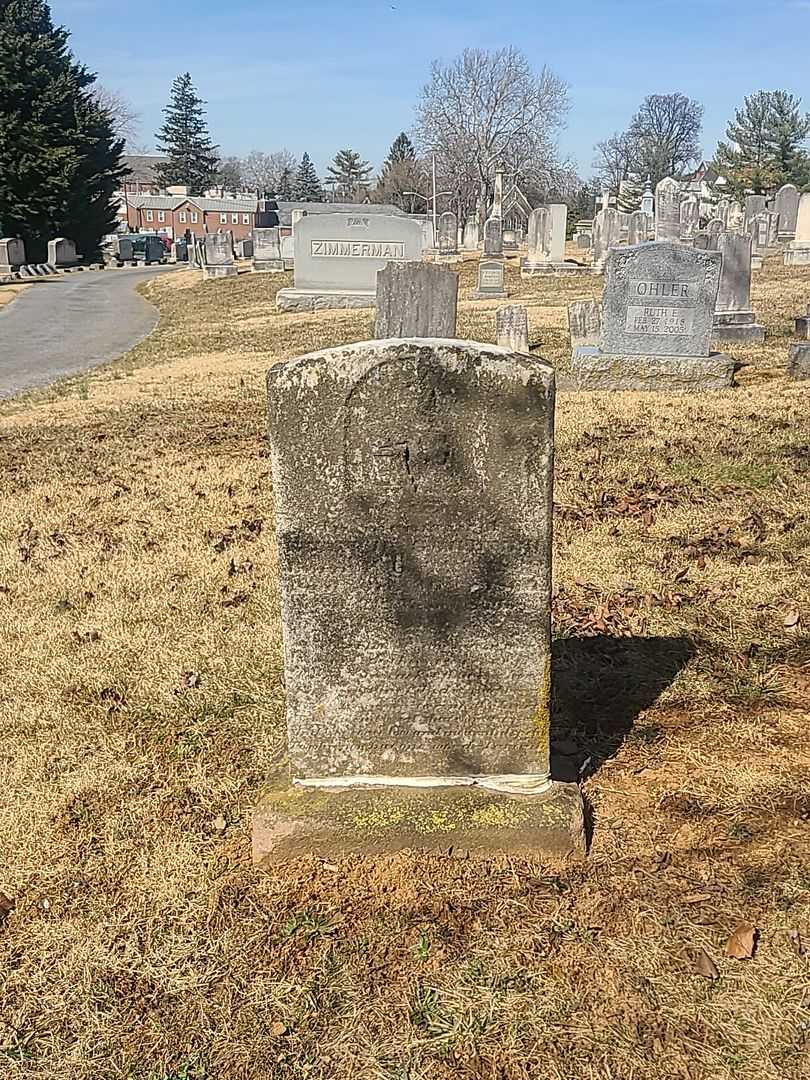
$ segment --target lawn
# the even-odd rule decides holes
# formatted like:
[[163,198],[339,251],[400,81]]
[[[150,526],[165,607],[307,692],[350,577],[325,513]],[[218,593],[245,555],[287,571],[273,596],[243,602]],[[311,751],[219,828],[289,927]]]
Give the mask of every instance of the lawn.
[[[581,861],[475,860],[410,853],[367,859],[304,860],[267,872],[250,867],[250,815],[265,779],[284,770],[284,697],[270,471],[265,433],[263,374],[278,359],[371,336],[371,313],[277,314],[272,298],[291,275],[248,275],[204,283],[190,270],[157,278],[144,287],[163,317],[155,335],[112,366],[0,407],[0,1075],[5,1080],[354,1080],[807,1080],[810,1076],[810,386],[784,377],[792,319],[810,300],[810,272],[770,261],[755,277],[754,308],[769,332],[766,345],[732,350],[743,364],[737,389],[704,395],[558,394],[555,512],[555,766],[561,778],[581,774],[593,825],[591,852]],[[511,299],[529,304],[531,347],[565,372],[569,353],[564,305],[601,290],[598,278],[521,281],[514,266],[506,274]],[[476,266],[463,265],[459,336],[493,341],[496,303],[468,302]],[[753,959],[725,957],[728,936],[743,921],[758,929]]]

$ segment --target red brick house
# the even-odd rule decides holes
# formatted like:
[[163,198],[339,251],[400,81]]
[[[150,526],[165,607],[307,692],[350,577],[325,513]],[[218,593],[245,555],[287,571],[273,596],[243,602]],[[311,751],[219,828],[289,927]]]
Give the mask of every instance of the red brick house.
[[119,215],[131,231],[152,231],[164,233],[172,238],[181,237],[188,231],[200,237],[207,233],[231,231],[237,241],[250,236],[254,227],[257,204],[256,196],[243,196],[228,198],[212,198],[170,195],[126,195],[122,195]]

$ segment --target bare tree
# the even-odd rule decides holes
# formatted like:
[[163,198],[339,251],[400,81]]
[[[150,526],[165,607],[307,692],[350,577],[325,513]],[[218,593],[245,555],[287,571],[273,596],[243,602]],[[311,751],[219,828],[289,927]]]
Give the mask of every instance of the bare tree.
[[596,144],[595,149],[595,155],[592,166],[603,190],[607,190],[613,195],[617,195],[622,181],[628,178],[631,168],[631,150],[629,138],[626,133],[615,133],[610,137]]
[[276,194],[280,189],[285,172],[293,175],[297,166],[297,162],[289,150],[283,149],[268,153],[253,149],[241,163],[241,175],[246,185],[252,190],[262,193],[266,192]]
[[554,136],[563,125],[569,106],[567,84],[546,67],[535,73],[526,57],[515,47],[492,51],[468,49],[449,64],[433,62],[430,81],[423,87],[416,110],[415,135],[424,153],[435,153],[443,179],[452,186],[453,201],[463,215],[470,213],[479,195],[484,204],[492,194],[495,166],[501,162],[518,178],[531,175],[535,182],[550,182],[559,158]]
[[645,98],[631,122],[627,135],[632,171],[639,178],[650,176],[654,185],[667,176],[680,177],[700,160],[700,137],[704,110],[702,105],[679,92],[663,95],[651,95]]
[[96,103],[108,113],[112,121],[114,131],[119,138],[123,138],[129,146],[133,143],[140,127],[140,116],[129,101],[119,93],[97,83],[91,88],[90,92]]

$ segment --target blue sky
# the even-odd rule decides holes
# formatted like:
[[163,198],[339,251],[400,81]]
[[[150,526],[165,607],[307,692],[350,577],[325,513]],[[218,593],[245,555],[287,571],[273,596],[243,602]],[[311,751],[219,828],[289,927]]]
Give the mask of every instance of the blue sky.
[[152,145],[174,75],[188,69],[207,106],[212,135],[224,154],[243,155],[253,148],[271,150],[286,146],[298,157],[307,149],[321,173],[337,149],[350,145],[377,167],[397,133],[412,126],[414,104],[434,59],[450,59],[465,47],[518,46],[539,67],[546,63],[570,84],[571,112],[559,140],[562,151],[575,159],[583,176],[590,175],[593,143],[626,125],[644,95],[679,90],[705,104],[703,154],[710,157],[727,121],[745,94],[761,89],[785,88],[801,97],[810,111],[810,66],[803,61],[801,44],[810,34],[810,0],[567,0],[432,2],[421,0],[274,3],[260,0],[50,0],[54,19],[72,31],[72,50],[109,88],[119,91],[133,103],[142,117],[141,143]]

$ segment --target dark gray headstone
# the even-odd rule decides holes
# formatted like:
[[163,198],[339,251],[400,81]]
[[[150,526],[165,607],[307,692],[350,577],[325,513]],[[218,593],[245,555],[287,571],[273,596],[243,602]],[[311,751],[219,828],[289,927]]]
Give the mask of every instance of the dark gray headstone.
[[799,380],[810,380],[810,344],[806,343],[799,343],[791,345],[789,356],[788,371],[789,377]]
[[474,298],[481,299],[506,297],[504,281],[504,265],[502,261],[491,259],[482,259],[479,264],[478,287],[473,294]]
[[666,243],[652,243],[636,247],[614,248],[608,260],[604,299],[603,352],[625,355],[687,356],[708,357],[722,259],[718,252],[699,251],[685,245]]
[[377,273],[375,338],[455,338],[459,275],[452,270],[420,261],[392,263]]
[[779,239],[789,240],[795,237],[800,196],[798,188],[792,184],[784,184],[776,194],[774,209],[779,216]]
[[502,254],[503,250],[503,226],[502,219],[498,217],[491,217],[485,222],[484,229],[484,256],[497,256]]
[[269,422],[281,587],[289,756],[294,777],[384,776],[393,777],[547,776],[550,673],[550,560],[554,393],[554,369],[544,361],[471,342],[416,340],[362,342],[278,364],[268,372]]

